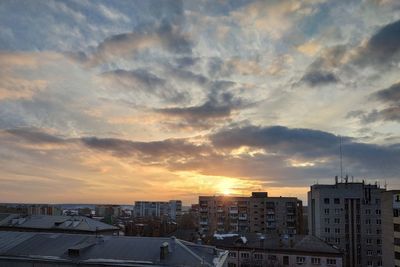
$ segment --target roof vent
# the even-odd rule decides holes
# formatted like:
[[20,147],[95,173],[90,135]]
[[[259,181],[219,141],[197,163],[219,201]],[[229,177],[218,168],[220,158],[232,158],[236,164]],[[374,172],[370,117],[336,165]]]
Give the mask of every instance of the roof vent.
[[169,243],[167,242],[163,242],[161,246],[160,247],[160,260],[163,260],[167,258],[169,251]]

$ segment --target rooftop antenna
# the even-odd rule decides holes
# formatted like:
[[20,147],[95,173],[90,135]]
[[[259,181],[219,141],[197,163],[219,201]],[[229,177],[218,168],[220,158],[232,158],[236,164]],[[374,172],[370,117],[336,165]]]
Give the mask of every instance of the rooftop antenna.
[[343,172],[342,157],[342,138],[343,137],[339,136],[340,140],[340,167],[341,179],[343,179]]

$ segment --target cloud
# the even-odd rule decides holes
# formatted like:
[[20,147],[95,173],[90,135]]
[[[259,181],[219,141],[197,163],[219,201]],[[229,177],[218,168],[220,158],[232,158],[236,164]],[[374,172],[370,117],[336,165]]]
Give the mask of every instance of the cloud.
[[252,104],[236,96],[231,92],[227,91],[227,89],[237,84],[227,81],[218,81],[210,84],[211,85],[211,89],[207,96],[206,102],[196,106],[178,107],[155,109],[155,112],[162,114],[167,117],[176,117],[182,120],[178,124],[179,127],[201,128],[209,128],[215,126],[215,124],[229,121],[233,114],[235,112],[248,107],[252,105]]
[[361,47],[357,55],[354,60],[355,64],[363,66],[372,65],[386,67],[391,67],[396,66],[399,61],[400,57],[400,20],[399,20],[386,25],[381,28],[373,35],[371,37],[365,45]]
[[321,86],[339,82],[339,80],[334,73],[321,71],[311,71],[309,72],[308,72],[302,77],[301,82],[303,82],[307,84],[312,87],[319,86]]
[[373,94],[373,96],[383,102],[390,102],[399,103],[400,105],[400,83],[395,83],[388,88],[380,90]]
[[400,83],[396,83],[385,89],[378,90],[377,92],[371,94],[370,100],[377,100],[381,102],[385,105],[381,110],[375,109],[368,112],[360,110],[350,111],[347,116],[350,118],[354,117],[360,119],[364,123],[371,123],[379,121],[389,121],[400,122]]
[[38,144],[57,144],[64,143],[65,139],[62,138],[45,132],[42,130],[35,128],[16,128],[14,129],[8,129],[3,131],[7,133],[31,143]]
[[72,58],[77,59],[91,66],[95,66],[112,60],[116,58],[123,58],[134,55],[135,53],[156,47],[161,48],[173,54],[186,55],[191,55],[193,45],[189,35],[181,31],[181,26],[166,20],[152,25],[144,25],[136,28],[136,31],[114,35],[107,38],[94,48],[94,51],[88,54],[84,54],[81,52],[77,54],[72,54]]

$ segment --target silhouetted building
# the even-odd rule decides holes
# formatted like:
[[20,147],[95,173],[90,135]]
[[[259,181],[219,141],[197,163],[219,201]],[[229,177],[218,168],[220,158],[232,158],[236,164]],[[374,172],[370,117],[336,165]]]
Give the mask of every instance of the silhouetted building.
[[199,196],[199,226],[201,231],[209,234],[215,231],[222,232],[242,232],[290,234],[300,234],[303,232],[302,217],[302,203],[299,199],[292,197],[269,197],[266,192],[253,192],[251,197],[221,196]]
[[400,190],[390,190],[382,193],[382,237],[383,243],[382,247],[383,255],[383,266],[393,266],[400,267]]
[[359,267],[382,266],[381,202],[381,193],[386,190],[381,188],[376,184],[368,184],[357,182],[348,182],[348,177],[343,181],[339,182],[337,176],[334,184],[325,185],[319,184],[312,185],[311,189],[308,193],[308,206],[309,210],[308,214],[310,234],[338,247],[345,252],[344,262],[346,267]]

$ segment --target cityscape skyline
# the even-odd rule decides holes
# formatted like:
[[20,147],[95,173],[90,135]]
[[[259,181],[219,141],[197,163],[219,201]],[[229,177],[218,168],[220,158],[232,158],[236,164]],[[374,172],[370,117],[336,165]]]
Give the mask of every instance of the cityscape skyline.
[[400,2],[393,0],[340,1],[313,0],[257,1],[230,0],[220,1],[46,1],[5,1],[0,4],[0,202],[19,203],[129,203],[144,199],[155,200],[181,199],[185,205],[195,202],[198,195],[247,195],[255,191],[266,191],[272,196],[298,197],[306,204],[309,185],[317,183],[330,183],[340,172],[340,148],[343,156],[343,173],[361,182],[387,184],[389,189],[400,188],[400,81],[398,75],[400,60]]

